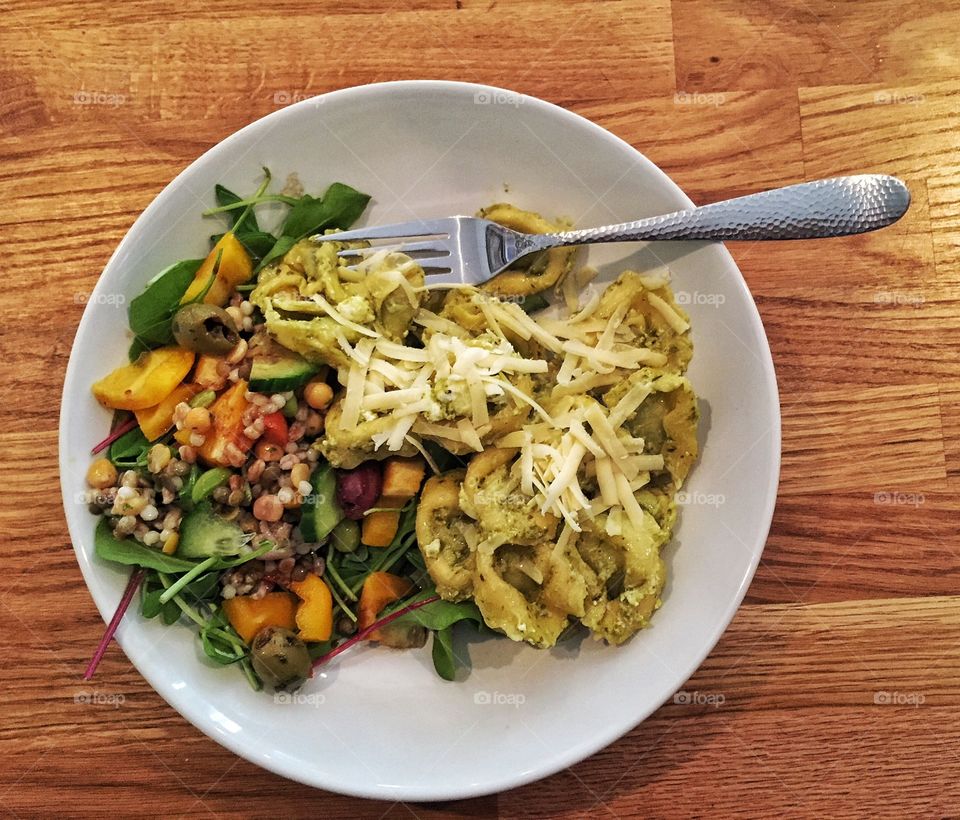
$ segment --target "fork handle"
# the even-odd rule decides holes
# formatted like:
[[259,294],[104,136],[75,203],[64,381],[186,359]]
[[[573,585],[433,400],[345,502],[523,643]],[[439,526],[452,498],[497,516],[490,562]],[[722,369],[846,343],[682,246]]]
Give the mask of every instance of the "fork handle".
[[910,191],[900,179],[886,175],[873,174],[832,178],[788,186],[686,210],[610,226],[537,236],[541,248],[595,243],[643,240],[778,240],[820,238],[856,234],[878,229],[897,221],[906,211],[910,202]]

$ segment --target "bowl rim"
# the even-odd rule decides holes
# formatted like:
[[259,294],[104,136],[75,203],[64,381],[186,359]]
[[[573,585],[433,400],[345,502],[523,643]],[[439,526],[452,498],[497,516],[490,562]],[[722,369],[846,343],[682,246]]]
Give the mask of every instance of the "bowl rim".
[[[314,771],[302,772],[280,756],[257,755],[241,737],[217,732],[209,715],[188,695],[161,685],[152,665],[133,660],[124,646],[129,619],[124,619],[114,638],[130,662],[164,701],[207,737],[245,759],[280,776],[308,785],[350,796],[393,801],[438,801],[479,797],[515,788],[550,776],[589,757],[634,729],[669,699],[669,693],[661,702],[650,702],[635,710],[626,723],[618,724],[560,752],[547,762],[492,782],[474,782],[466,786],[450,787],[440,782],[428,788],[336,783]],[[270,120],[280,120],[294,110],[317,106],[318,102],[381,93],[385,90],[426,92],[447,91],[512,95],[564,121],[592,131],[596,137],[616,144],[632,153],[636,164],[670,190],[689,209],[695,205],[669,176],[631,144],[583,116],[543,99],[496,86],[451,80],[419,79],[381,82],[346,87],[306,98],[248,123],[202,153],[175,176],[137,217],[108,259],[97,280],[96,288],[133,241],[142,224],[150,220],[168,195],[198,165],[227,152],[251,130],[262,128]],[[771,351],[756,303],[736,262],[722,242],[715,244],[728,267],[735,272],[734,285],[745,298],[750,318],[764,344],[758,352],[772,422],[770,448],[773,454],[762,507],[757,517],[763,542],[755,551],[742,580],[704,642],[704,646],[683,669],[683,681],[687,680],[710,654],[736,614],[754,576],[768,538],[777,498],[781,464],[781,417],[779,395]],[[72,545],[85,583],[105,623],[112,616],[116,601],[94,591],[89,579],[100,567],[81,551],[74,536],[66,480],[68,468],[64,444],[69,397],[75,394],[81,366],[75,353],[77,341],[85,332],[93,314],[85,310],[76,329],[63,384],[58,431],[58,463],[63,507]]]

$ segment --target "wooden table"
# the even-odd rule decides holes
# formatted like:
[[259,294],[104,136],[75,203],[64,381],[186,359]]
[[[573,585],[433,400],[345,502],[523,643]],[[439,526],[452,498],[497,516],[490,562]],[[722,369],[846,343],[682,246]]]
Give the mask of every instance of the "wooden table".
[[[372,0],[358,3],[52,2],[8,0],[0,8],[0,221],[7,246],[0,328],[0,469],[6,483],[0,509],[7,577],[0,598],[5,629],[0,634],[0,807],[13,815],[235,813],[333,816],[814,816],[943,816],[960,811],[960,501],[960,173],[960,15],[955,0],[907,3],[896,0],[664,0],[560,3],[481,0]],[[716,649],[684,689],[712,696],[712,704],[669,704],[609,749],[546,781],[493,797],[445,805],[373,803],[335,796],[285,781],[234,756],[194,730],[144,683],[115,646],[107,655],[94,689],[81,683],[82,669],[103,627],[77,570],[60,507],[55,434],[63,372],[84,299],[114,247],[143,208],[193,158],[244,124],[298,98],[349,85],[420,76],[498,84],[565,105],[622,136],[666,170],[698,202],[817,177],[856,172],[899,173],[911,186],[914,205],[900,225],[874,235],[816,243],[730,246],[760,306],[776,363],[783,405],[783,476],[773,531],[745,604]]]

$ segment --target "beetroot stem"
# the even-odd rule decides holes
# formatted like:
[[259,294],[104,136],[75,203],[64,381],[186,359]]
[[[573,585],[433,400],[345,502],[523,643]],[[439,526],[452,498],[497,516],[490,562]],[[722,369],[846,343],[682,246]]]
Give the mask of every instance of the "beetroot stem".
[[120,437],[136,427],[138,422],[135,417],[123,423],[117,427],[103,440],[93,447],[91,453],[96,454],[102,451]]
[[115,633],[124,614],[145,576],[144,568],[139,568],[132,573],[116,610],[104,633],[102,638],[83,676],[83,680],[90,680],[93,676]]
[[378,629],[410,612],[440,600],[440,596],[435,596],[410,604],[378,620],[346,641],[315,660],[312,665],[313,670],[324,664],[357,643],[362,641]]

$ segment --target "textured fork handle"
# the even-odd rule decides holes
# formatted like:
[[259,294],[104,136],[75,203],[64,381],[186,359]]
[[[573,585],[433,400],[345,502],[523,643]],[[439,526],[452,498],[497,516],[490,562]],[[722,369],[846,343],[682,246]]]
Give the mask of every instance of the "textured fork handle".
[[905,213],[910,203],[910,193],[903,181],[887,175],[860,175],[827,179],[794,185],[724,201],[692,209],[610,226],[544,235],[539,237],[541,247],[639,240],[770,240],[822,238],[867,232],[892,224]]

